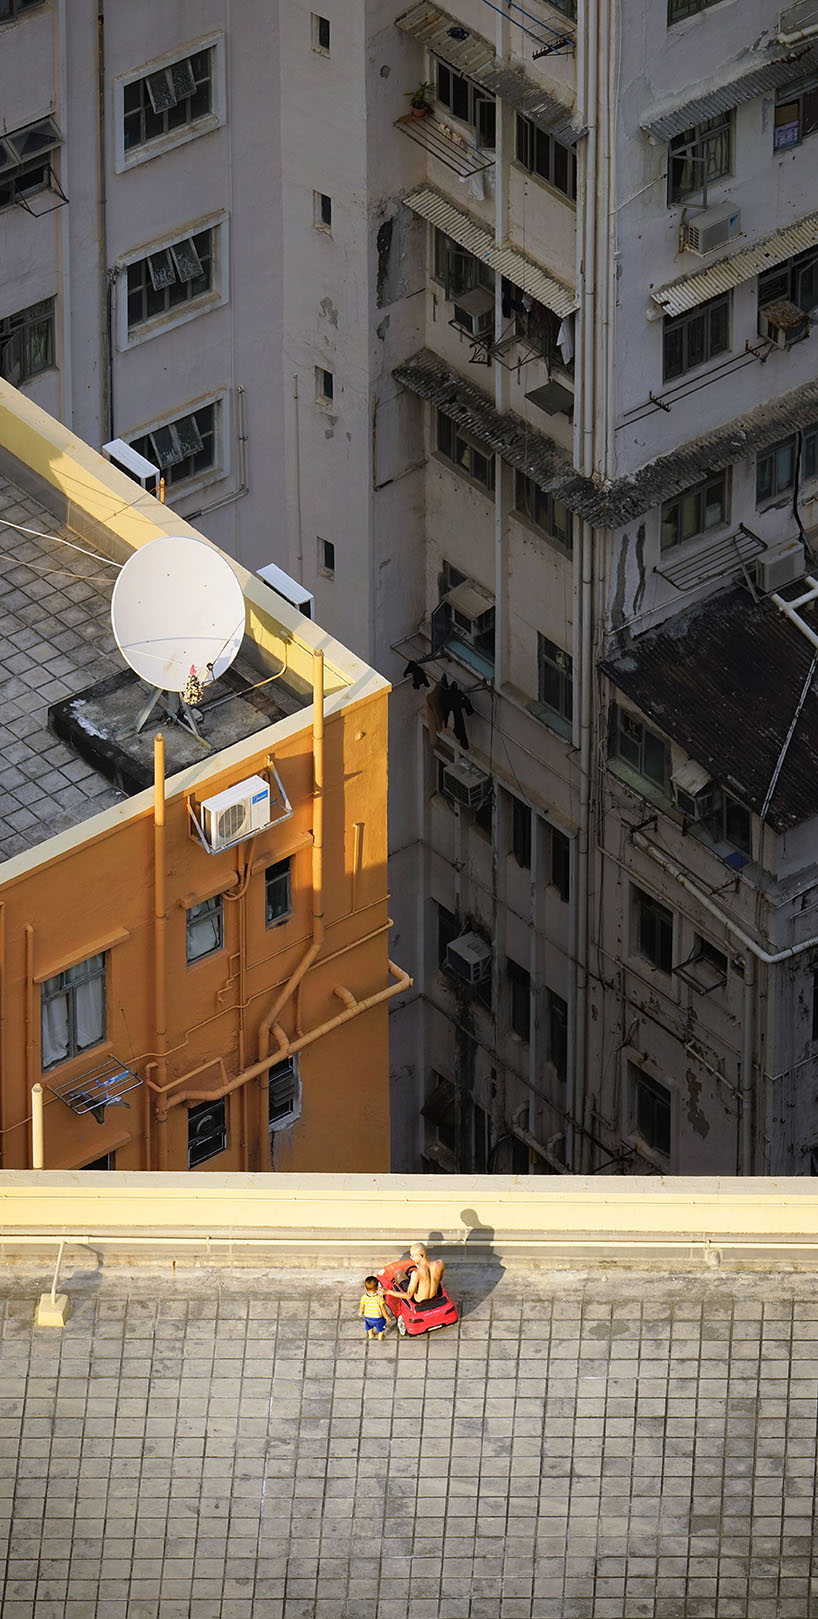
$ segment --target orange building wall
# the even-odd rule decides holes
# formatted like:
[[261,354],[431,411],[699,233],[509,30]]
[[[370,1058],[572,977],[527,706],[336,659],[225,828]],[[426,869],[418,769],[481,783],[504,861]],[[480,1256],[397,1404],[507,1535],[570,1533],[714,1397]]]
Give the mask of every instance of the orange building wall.
[[[45,1090],[45,1168],[78,1167],[114,1150],[118,1169],[156,1168],[160,1162],[156,1102],[144,1083],[126,1097],[130,1108],[109,1108],[100,1126],[91,1115],[77,1116],[49,1088],[79,1077],[110,1052],[145,1079],[156,1076],[154,870],[152,794],[126,805],[119,823],[94,832],[67,849],[65,837],[40,846],[36,863],[0,887],[2,910],[2,1073],[0,1077],[0,1162],[5,1169],[30,1165],[30,1086],[39,1079]],[[274,759],[295,815],[223,855],[209,855],[191,834],[182,777],[167,783],[166,838],[167,1082],[201,1071],[191,1084],[214,1092],[258,1058],[258,1026],[312,940],[312,709],[306,709],[304,730],[277,745]],[[388,947],[386,877],[386,690],[327,717],[325,730],[324,879],[325,936],[320,956],[279,1018],[287,1036],[305,1033],[344,1010],[337,985],[361,999],[388,986]],[[275,1168],[297,1171],[383,1171],[389,1168],[387,1004],[382,1003],[307,1046],[301,1054],[302,1117],[274,1136]],[[106,1043],[41,1073],[39,981],[104,949],[108,950]],[[219,1171],[270,1168],[262,1111],[266,1103],[266,1078],[249,1080],[227,1099],[228,1149],[200,1167]],[[185,958],[185,907],[232,888],[243,893],[224,902],[224,948],[188,968]],[[274,927],[265,927],[265,868],[292,855],[292,916]],[[187,1106],[167,1110],[167,1169],[187,1167]],[[264,768],[269,753],[263,748],[242,758],[241,766],[197,782],[197,800]],[[361,869],[353,871],[357,836]]]

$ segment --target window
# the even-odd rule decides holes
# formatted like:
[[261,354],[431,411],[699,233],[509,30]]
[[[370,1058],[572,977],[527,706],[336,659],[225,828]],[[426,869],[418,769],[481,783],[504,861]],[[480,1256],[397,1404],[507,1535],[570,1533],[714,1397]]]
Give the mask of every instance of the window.
[[[426,1128],[426,1153],[435,1169],[457,1168],[456,1161],[452,1163],[457,1150],[457,1102],[455,1085],[437,1072],[432,1070],[433,1086],[421,1110]],[[435,1150],[440,1145],[445,1151],[441,1154]]]
[[223,897],[219,894],[189,908],[186,914],[186,962],[191,964],[223,949]]
[[51,164],[53,155],[61,144],[62,139],[54,119],[49,116],[0,136],[0,210],[19,202],[28,207],[28,199],[39,193],[54,190],[63,197],[53,177]]
[[467,433],[458,428],[450,418],[437,411],[437,448],[440,455],[481,484],[488,492],[493,492],[495,485],[495,465],[493,452],[487,452]]
[[335,544],[318,536],[318,571],[321,576],[333,580],[335,576]]
[[[811,1038],[813,1042],[818,1041],[818,966],[813,966],[812,971],[812,1007],[811,1030]],[[811,1172],[816,1173],[815,1169]]]
[[203,1101],[188,1108],[188,1167],[192,1169],[224,1151],[227,1145],[226,1098],[211,1101]]
[[474,128],[478,146],[490,149],[495,147],[496,123],[496,108],[495,99],[476,84],[439,59],[436,63],[436,96],[438,101],[449,110],[454,118]]
[[0,320],[0,376],[16,387],[51,367],[54,362],[54,299],[47,299]]
[[653,732],[634,714],[617,705],[613,705],[611,719],[610,756],[620,760],[664,791],[668,791],[670,765],[668,745],[663,739]]
[[449,944],[460,936],[460,926],[456,914],[449,911],[439,903],[437,909],[437,931],[438,965],[441,970],[446,970],[446,953]]
[[102,1042],[106,1036],[106,956],[102,953],[58,973],[41,985],[42,1069],[46,1070]]
[[723,987],[727,982],[728,970],[728,959],[726,954],[701,935],[695,934],[693,951],[687,960],[674,967],[674,972],[687,984],[702,994],[709,994],[713,991]]
[[637,951],[653,966],[663,973],[670,974],[673,966],[673,916],[671,911],[651,896],[635,888],[634,893],[637,927]]
[[530,869],[532,853],[532,813],[530,807],[523,801],[512,795],[511,800],[511,851],[518,865],[523,869]]
[[129,333],[156,317],[165,317],[210,292],[213,286],[215,229],[208,229],[182,239],[169,246],[156,249],[127,266],[127,324]]
[[549,0],[549,4],[555,9],[561,12],[573,21],[577,21],[577,0]]
[[515,476],[515,509],[550,538],[555,540],[570,552],[573,548],[573,515],[552,493],[544,491],[530,478],[518,470]]
[[315,394],[316,402],[329,405],[333,403],[334,395],[334,376],[332,372],[324,368],[315,366]]
[[694,15],[714,4],[718,3],[718,0],[668,0],[668,26]]
[[0,24],[17,17],[37,5],[41,4],[43,0],[0,0]]
[[730,173],[732,168],[732,114],[728,112],[714,116],[682,132],[671,140],[669,150],[668,179],[668,201],[675,204],[698,192],[705,192],[708,185]]
[[507,974],[510,996],[510,1026],[513,1033],[524,1042],[530,1041],[531,1008],[531,981],[529,972],[510,958],[507,961]]
[[752,853],[752,820],[751,813],[728,793],[722,790],[719,805],[716,812],[717,832],[724,841],[751,859]]
[[681,316],[665,320],[663,328],[663,376],[665,381],[671,380],[705,363],[730,348],[730,294],[724,294],[698,306]]
[[758,305],[759,311],[770,303],[785,300],[791,302],[809,314],[818,304],[818,253],[813,249],[789,259],[758,276]]
[[631,1081],[633,1118],[638,1134],[648,1147],[666,1157],[670,1156],[671,1136],[671,1092],[666,1086],[655,1080],[631,1063],[629,1067]]
[[126,154],[176,131],[189,128],[210,115],[213,107],[213,48],[196,52],[123,85],[123,146]]
[[791,148],[818,130],[818,79],[814,75],[809,78],[783,87],[777,92],[775,112],[773,145],[775,151]]
[[446,298],[451,301],[479,287],[493,293],[495,284],[494,271],[485,262],[466,250],[436,226],[433,233],[432,278],[443,284]]
[[297,1054],[271,1067],[268,1073],[269,1111],[269,1127],[271,1134],[291,1124],[301,1116],[301,1083]]
[[563,1083],[567,1080],[568,1066],[568,1006],[566,1001],[551,989],[546,989],[546,1024],[548,1040],[548,1057],[555,1069],[558,1079]]
[[110,1152],[102,1155],[95,1159],[78,1167],[84,1172],[91,1171],[113,1171],[116,1167],[116,1156],[115,1152]]
[[135,450],[160,467],[168,485],[174,487],[215,466],[216,462],[216,428],[217,404],[211,403],[173,421],[152,429],[147,433],[129,441]]
[[[798,434],[793,434],[758,455],[756,467],[756,504],[761,504],[791,490],[794,486],[798,444]],[[813,479],[818,473],[818,422],[802,428],[800,479]]]
[[661,548],[664,552],[682,543],[700,536],[711,529],[729,521],[729,473],[725,469],[663,503],[661,515]]
[[330,21],[325,17],[313,13],[311,19],[312,45],[313,50],[325,55],[330,55]]
[[515,285],[506,276],[501,280],[501,311],[504,321],[514,319],[514,335],[531,350],[530,357],[543,357],[551,370],[555,368],[574,377],[574,346],[575,324],[573,315],[562,317]]
[[573,718],[573,661],[571,655],[542,635],[538,633],[538,696],[540,705],[570,726]]
[[[489,675],[493,673],[495,642],[495,604],[490,594],[474,580],[466,579],[445,562],[441,573],[443,597],[431,614],[431,635],[433,652],[438,652],[445,646],[479,671]],[[458,698],[455,719],[455,734],[465,747],[463,715],[473,712],[466,698],[461,702]]]
[[265,905],[266,927],[273,926],[292,914],[291,874],[291,862],[289,858],[267,867],[265,875]]
[[472,812],[473,825],[491,839],[493,833],[493,823],[494,795],[493,784],[490,783],[482,801]]
[[550,881],[552,886],[556,888],[562,901],[568,903],[570,896],[570,839],[555,827],[550,827]]
[[575,151],[562,143],[521,115],[516,114],[516,159],[526,170],[544,180],[574,202],[577,195],[577,163]]
[[332,225],[332,197],[314,190],[313,194],[314,214],[314,227],[330,233]]

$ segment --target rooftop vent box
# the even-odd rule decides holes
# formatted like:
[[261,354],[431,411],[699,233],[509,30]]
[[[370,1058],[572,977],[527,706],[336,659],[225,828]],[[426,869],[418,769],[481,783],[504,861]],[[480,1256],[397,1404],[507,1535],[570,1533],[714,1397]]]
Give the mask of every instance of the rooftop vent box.
[[779,348],[784,349],[808,336],[810,326],[809,316],[796,305],[787,300],[778,300],[760,309],[758,319],[758,333]]
[[445,767],[443,773],[443,789],[446,796],[453,802],[469,810],[477,809],[485,802],[490,786],[490,777],[471,763],[459,762]]
[[673,773],[671,780],[674,801],[683,814],[691,821],[701,821],[707,818],[713,810],[714,786],[712,779],[706,770],[693,760],[688,760]]
[[271,563],[260,567],[257,571],[258,575],[266,584],[280,595],[307,618],[312,619],[314,615],[314,596],[297,581],[276,565]]
[[258,775],[254,775],[203,801],[201,805],[202,827],[210,847],[215,851],[226,848],[266,827],[270,821],[270,790],[268,782]]
[[756,562],[756,583],[760,592],[767,594],[777,591],[803,577],[806,571],[806,566],[803,548],[799,541],[792,541],[788,547],[771,558],[765,558]]
[[491,974],[491,949],[477,933],[469,932],[450,942],[446,951],[446,966],[448,971],[456,977],[471,985],[476,985],[482,982]]
[[741,230],[741,211],[729,203],[703,211],[682,226],[682,248],[701,256],[707,255],[738,236]]

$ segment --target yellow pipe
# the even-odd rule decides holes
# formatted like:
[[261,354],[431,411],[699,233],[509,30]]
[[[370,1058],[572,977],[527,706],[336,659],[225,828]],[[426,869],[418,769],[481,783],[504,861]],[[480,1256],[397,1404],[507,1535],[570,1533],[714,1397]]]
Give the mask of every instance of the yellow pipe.
[[30,1092],[35,1081],[34,1070],[34,932],[32,924],[26,924],[24,929],[25,941],[26,986],[25,1007],[25,1057],[26,1089]]
[[39,1081],[31,1088],[31,1157],[32,1169],[37,1170],[44,1168],[44,1128],[43,1105],[43,1087]]
[[2,1143],[5,1132],[3,1123],[4,1115],[3,1101],[5,1084],[7,1083],[7,1072],[5,1059],[6,1051],[5,985],[6,979],[5,904],[0,902],[0,1168],[3,1168],[3,1152]]
[[362,864],[362,857],[364,822],[354,822],[353,827],[353,850],[351,896],[351,909],[354,913],[357,908],[358,881]]
[[[157,1083],[162,1087],[167,1077],[166,935],[166,911],[165,788],[165,749],[163,733],[157,732],[154,739],[154,1001],[156,1068]],[[157,1125],[158,1169],[164,1170],[168,1168],[167,1113],[158,1106],[156,1111]]]

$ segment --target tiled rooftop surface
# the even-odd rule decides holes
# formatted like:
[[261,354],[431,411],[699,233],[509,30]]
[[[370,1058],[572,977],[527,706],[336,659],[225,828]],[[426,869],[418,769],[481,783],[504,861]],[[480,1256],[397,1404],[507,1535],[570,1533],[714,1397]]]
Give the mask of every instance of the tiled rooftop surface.
[[[48,706],[123,667],[110,626],[110,598],[117,571],[109,564],[61,542],[68,533],[34,500],[0,476],[0,814],[0,860],[8,859],[85,818],[122,800],[122,795],[47,730]],[[3,523],[38,531],[29,535]]]
[[0,1517],[11,1525],[2,1619],[477,1619],[810,1619],[818,1614],[818,1584],[813,1553],[818,1375],[818,1283],[810,1277],[555,1272],[532,1264],[478,1269],[450,1263],[449,1281],[464,1310],[460,1327],[425,1338],[366,1343],[356,1313],[362,1275],[291,1269],[181,1270],[172,1281],[146,1269],[127,1271],[107,1259],[100,1269],[65,1275],[74,1310],[64,1330],[33,1329],[33,1309],[45,1272],[6,1272],[0,1362]]

